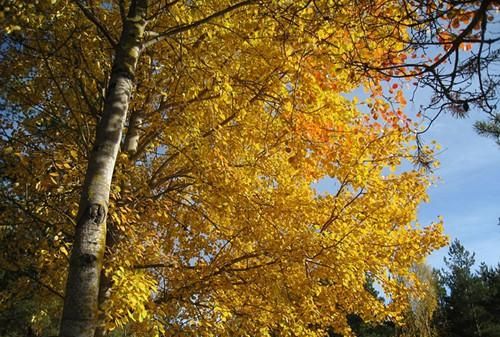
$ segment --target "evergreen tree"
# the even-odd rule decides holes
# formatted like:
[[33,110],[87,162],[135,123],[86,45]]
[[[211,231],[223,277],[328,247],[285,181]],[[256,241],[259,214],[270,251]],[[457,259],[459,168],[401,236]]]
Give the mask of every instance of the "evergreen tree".
[[495,139],[498,145],[500,145],[500,113],[494,113],[486,120],[481,121],[477,121],[474,126],[478,134]]
[[500,326],[498,322],[500,303],[500,268],[489,268],[483,263],[477,273],[472,272],[475,261],[475,254],[467,251],[459,241],[455,240],[450,246],[448,257],[445,261],[447,269],[440,272],[440,297],[439,301],[440,309],[436,316],[436,325],[439,331],[439,336],[448,337],[467,337],[471,336],[486,337],[500,337]]
[[480,317],[481,322],[482,336],[500,336],[500,263],[495,267],[497,268],[489,267],[482,263],[477,276],[481,285],[482,292],[479,299]]

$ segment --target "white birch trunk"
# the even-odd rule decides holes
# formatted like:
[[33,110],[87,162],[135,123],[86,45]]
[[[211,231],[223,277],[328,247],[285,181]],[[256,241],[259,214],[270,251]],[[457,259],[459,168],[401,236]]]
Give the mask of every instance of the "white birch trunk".
[[111,182],[127,113],[131,94],[134,88],[134,75],[141,48],[146,20],[147,0],[133,0],[118,44],[106,100],[101,121],[98,124],[95,144],[90,156],[78,212],[78,218],[73,249],[71,254],[60,333],[60,337],[93,337],[98,323],[98,307],[99,285],[104,253],[106,245],[106,222]]

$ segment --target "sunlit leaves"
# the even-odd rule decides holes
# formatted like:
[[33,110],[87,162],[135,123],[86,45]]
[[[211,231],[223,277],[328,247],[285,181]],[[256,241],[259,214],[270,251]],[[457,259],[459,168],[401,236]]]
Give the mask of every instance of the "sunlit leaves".
[[[125,328],[139,335],[228,336],[321,336],[329,329],[349,333],[347,315],[354,313],[372,322],[401,315],[413,284],[399,280],[412,277],[411,265],[445,243],[440,223],[426,228],[416,224],[417,206],[426,200],[426,189],[432,181],[426,170],[404,169],[403,163],[412,158],[413,126],[402,110],[407,102],[399,85],[386,88],[384,76],[367,77],[352,62],[367,58],[375,64],[391,64],[406,56],[399,52],[404,29],[380,24],[379,13],[399,15],[400,8],[393,2],[317,4],[283,1],[245,7],[205,24],[169,37],[144,50],[138,68],[130,113],[142,115],[138,153],[119,155],[109,201],[108,236],[103,286],[102,323],[106,330]],[[6,178],[1,190],[9,202],[7,208],[9,250],[1,264],[19,260],[20,268],[36,268],[51,287],[61,290],[74,228],[80,188],[103,102],[113,53],[106,39],[77,8],[61,0],[62,16],[55,16],[52,28],[28,30],[22,44],[24,53],[7,48],[1,70],[10,83],[1,93],[11,109],[20,109],[24,114],[2,116],[2,170]],[[175,2],[163,9],[155,3],[147,37],[195,21],[229,6],[230,2],[208,1],[200,2]],[[106,23],[112,37],[119,36],[120,9],[114,4],[91,8],[98,19]],[[393,301],[386,306],[364,288],[369,277],[376,280]],[[370,98],[350,98],[352,90],[367,87]],[[334,181],[327,194],[315,191],[318,183]]]
[[157,286],[156,281],[143,272],[135,271],[127,271],[121,267],[114,271],[107,271],[108,275],[113,283],[113,289],[107,299],[102,305],[102,311],[106,317],[107,321],[107,328],[123,327],[129,322],[134,322],[141,323],[152,319],[151,314],[146,307],[152,294]]

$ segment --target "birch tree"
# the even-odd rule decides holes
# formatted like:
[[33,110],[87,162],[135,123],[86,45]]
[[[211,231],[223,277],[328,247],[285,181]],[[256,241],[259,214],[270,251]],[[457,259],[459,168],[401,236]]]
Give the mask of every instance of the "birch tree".
[[[64,297],[60,336],[97,336],[124,327],[140,335],[323,335],[329,328],[349,335],[347,316],[354,313],[367,320],[398,319],[405,308],[408,293],[420,291],[414,282],[395,281],[414,278],[411,265],[445,243],[440,221],[425,227],[416,222],[417,205],[427,199],[425,191],[433,178],[425,169],[395,170],[406,160],[412,160],[415,124],[405,113],[404,83],[370,68],[406,59],[407,27],[389,19],[406,11],[405,4],[389,1],[368,2],[164,1],[103,1],[61,0],[27,3],[11,1],[4,8],[0,74],[4,82],[1,93],[2,198],[6,201],[2,240],[6,248],[0,261],[4,270],[25,275],[11,286],[19,293],[34,283],[44,289],[38,300],[43,304],[44,296]],[[395,302],[385,305],[364,289],[367,277],[377,280]],[[330,195],[316,190],[317,181],[330,184]],[[345,96],[358,88],[366,89],[366,97]],[[432,147],[422,147],[419,152],[432,159]]]

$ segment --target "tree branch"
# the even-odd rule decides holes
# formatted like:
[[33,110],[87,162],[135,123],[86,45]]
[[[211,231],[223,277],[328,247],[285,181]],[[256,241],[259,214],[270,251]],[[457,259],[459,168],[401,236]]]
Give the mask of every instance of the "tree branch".
[[92,12],[82,4],[81,4],[79,0],[73,0],[73,1],[81,10],[87,19],[89,19],[104,36],[114,49],[117,44],[117,41],[111,36],[110,32],[109,32]]
[[179,25],[171,28],[161,33],[159,33],[154,37],[143,44],[143,48],[145,49],[169,37],[179,33],[184,32],[209,22],[214,19],[222,16],[241,7],[252,4],[258,2],[255,0],[245,0],[230,6],[218,12],[212,14],[204,18],[190,23],[184,24]]

